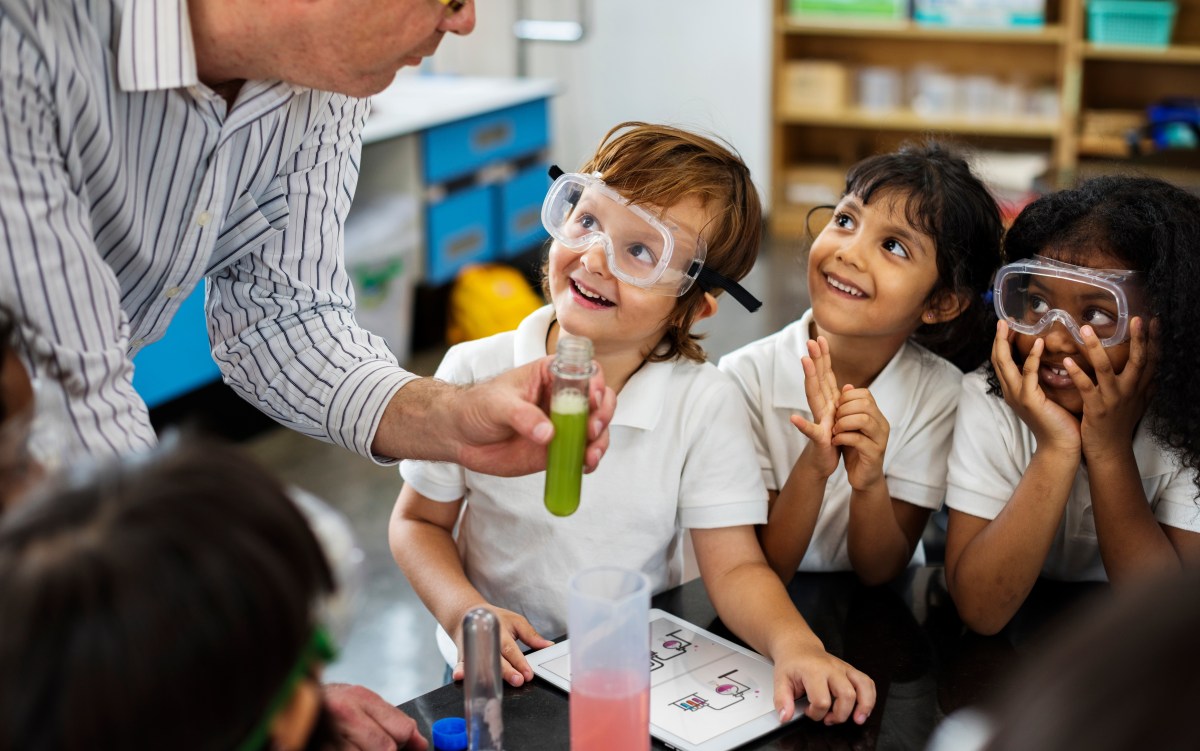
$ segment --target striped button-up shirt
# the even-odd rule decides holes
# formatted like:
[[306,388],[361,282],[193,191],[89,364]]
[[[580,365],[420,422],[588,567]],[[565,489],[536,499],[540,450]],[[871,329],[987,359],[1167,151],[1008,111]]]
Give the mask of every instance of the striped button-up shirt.
[[69,450],[106,454],[147,447],[155,441],[145,405],[132,386],[132,355],[162,335],[181,302],[205,279],[209,338],[224,379],[246,399],[289,427],[366,455],[389,398],[414,376],[399,367],[383,341],[355,325],[352,291],[343,258],[343,224],[357,180],[367,101],[271,81],[247,81],[232,108],[198,79],[186,0],[0,0],[0,300],[24,319],[31,369],[51,371],[62,386],[41,394],[40,408],[59,414]]

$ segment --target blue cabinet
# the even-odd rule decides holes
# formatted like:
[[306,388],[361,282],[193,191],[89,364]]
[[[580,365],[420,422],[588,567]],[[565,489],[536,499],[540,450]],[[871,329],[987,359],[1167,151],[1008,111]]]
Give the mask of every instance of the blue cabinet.
[[134,370],[133,385],[148,406],[152,408],[220,378],[220,371],[211,356],[204,311],[204,284],[199,284],[182,304],[170,324],[164,337],[141,350],[133,360]]

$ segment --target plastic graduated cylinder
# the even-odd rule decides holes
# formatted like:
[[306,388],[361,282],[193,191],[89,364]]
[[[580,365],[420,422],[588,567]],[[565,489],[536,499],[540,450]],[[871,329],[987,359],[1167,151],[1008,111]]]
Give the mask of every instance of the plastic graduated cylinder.
[[596,370],[592,359],[592,342],[587,338],[566,335],[559,338],[555,360],[551,367],[553,378],[551,402],[551,419],[556,433],[548,448],[544,500],[547,510],[558,516],[567,516],[574,513],[579,505],[587,436],[589,380]]

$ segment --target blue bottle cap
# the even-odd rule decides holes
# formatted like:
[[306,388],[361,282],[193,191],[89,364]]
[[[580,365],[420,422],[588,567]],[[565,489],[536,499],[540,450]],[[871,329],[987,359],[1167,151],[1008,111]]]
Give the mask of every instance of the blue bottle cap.
[[458,717],[447,717],[438,720],[432,724],[432,740],[435,751],[465,751],[468,746],[468,739],[465,719]]

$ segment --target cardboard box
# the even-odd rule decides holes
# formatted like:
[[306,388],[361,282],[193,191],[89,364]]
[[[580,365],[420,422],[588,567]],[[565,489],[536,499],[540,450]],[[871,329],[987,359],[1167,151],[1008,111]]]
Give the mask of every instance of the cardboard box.
[[780,109],[783,114],[802,114],[816,110],[829,112],[842,110],[847,106],[849,86],[849,68],[840,62],[819,60],[792,61],[783,67],[780,84]]

